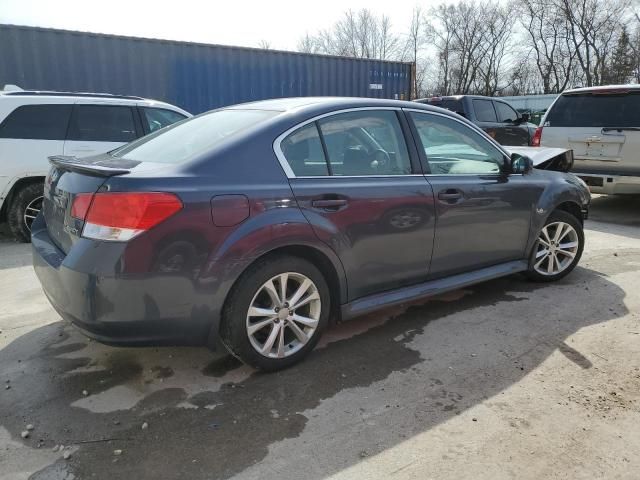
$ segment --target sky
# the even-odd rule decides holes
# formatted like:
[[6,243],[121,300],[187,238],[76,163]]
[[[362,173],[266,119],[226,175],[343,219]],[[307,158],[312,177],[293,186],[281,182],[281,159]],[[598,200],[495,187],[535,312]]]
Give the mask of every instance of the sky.
[[262,40],[268,42],[273,49],[291,50],[295,49],[299,39],[307,33],[314,34],[319,30],[329,27],[342,16],[345,10],[367,8],[378,15],[385,14],[390,17],[395,33],[406,32],[410,21],[412,10],[417,3],[426,10],[441,0],[322,0],[318,1],[300,0],[209,0],[154,0],[0,0],[0,23],[37,26],[123,35],[253,47],[259,47]]

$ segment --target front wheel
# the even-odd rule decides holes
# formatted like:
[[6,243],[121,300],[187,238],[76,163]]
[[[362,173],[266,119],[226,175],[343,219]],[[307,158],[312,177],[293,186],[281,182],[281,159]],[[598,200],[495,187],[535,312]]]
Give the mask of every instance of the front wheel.
[[278,256],[264,260],[250,268],[238,281],[225,305],[221,323],[220,334],[222,341],[230,352],[242,361],[259,369],[271,371],[282,369],[298,362],[313,349],[328,321],[330,309],[330,296],[327,284],[321,272],[312,264],[304,259],[288,256]]
[[527,275],[532,280],[543,282],[549,282],[561,279],[572,271],[580,260],[584,246],[584,235],[581,223],[572,215],[563,211],[556,211],[551,214],[540,231],[530,259]]

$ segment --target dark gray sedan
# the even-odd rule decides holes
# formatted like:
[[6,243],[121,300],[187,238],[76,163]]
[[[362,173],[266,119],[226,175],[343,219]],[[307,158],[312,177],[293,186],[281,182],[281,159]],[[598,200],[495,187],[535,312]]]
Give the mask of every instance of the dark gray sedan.
[[443,109],[409,102],[348,98],[292,98],[251,103],[212,111],[166,128],[105,155],[84,159],[56,156],[46,181],[43,212],[32,226],[34,266],[49,300],[60,314],[95,339],[111,344],[223,344],[238,358],[261,369],[274,370],[294,364],[312,350],[329,320],[341,320],[520,271],[537,281],[553,281],[567,275],[578,263],[584,246],[582,223],[591,197],[584,183],[571,174],[533,169],[530,158],[516,154],[511,155],[475,125]]

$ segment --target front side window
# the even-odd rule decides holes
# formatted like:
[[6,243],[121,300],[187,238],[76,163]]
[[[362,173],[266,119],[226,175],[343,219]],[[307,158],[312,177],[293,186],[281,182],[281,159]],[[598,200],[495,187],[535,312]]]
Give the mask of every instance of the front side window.
[[502,152],[493,145],[479,133],[460,122],[443,116],[424,113],[410,112],[426,155],[431,174],[450,175],[474,175],[499,174],[505,158]]
[[0,138],[25,139],[54,140],[64,140],[69,122],[72,106],[60,104],[49,104],[47,105],[24,105],[17,108],[12,112],[8,116],[0,125]]
[[81,141],[118,142],[129,142],[135,139],[136,135],[133,112],[130,107],[123,106],[101,105],[76,105],[74,109],[67,139]]
[[142,107],[143,117],[147,131],[151,133],[155,131],[187,118],[183,115],[177,112],[171,110],[158,108],[146,107]]
[[408,152],[399,122],[395,111],[383,110],[364,110],[333,115],[319,120],[318,124],[326,146],[328,159],[332,174],[338,176],[406,175],[411,173],[411,166]]
[[497,114],[498,122],[503,123],[514,123],[518,120],[518,115],[513,108],[506,104],[501,102],[494,102]]
[[496,114],[493,106],[493,102],[491,100],[473,99],[473,104],[477,120],[483,122],[497,122]]
[[325,176],[329,174],[327,165],[316,123],[311,123],[300,128],[289,135],[281,142],[280,147],[288,164],[293,172],[297,176]]

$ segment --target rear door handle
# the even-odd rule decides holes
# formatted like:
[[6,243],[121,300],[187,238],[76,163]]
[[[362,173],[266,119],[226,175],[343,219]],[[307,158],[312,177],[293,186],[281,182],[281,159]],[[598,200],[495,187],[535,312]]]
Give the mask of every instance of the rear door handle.
[[463,194],[460,190],[452,189],[447,189],[438,193],[438,197],[439,199],[448,203],[454,203],[459,200],[463,199]]
[[343,207],[347,206],[348,203],[346,199],[322,199],[320,200],[313,200],[311,205],[315,208],[323,209],[328,210],[337,210]]

